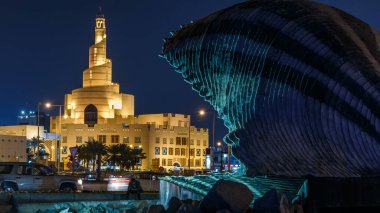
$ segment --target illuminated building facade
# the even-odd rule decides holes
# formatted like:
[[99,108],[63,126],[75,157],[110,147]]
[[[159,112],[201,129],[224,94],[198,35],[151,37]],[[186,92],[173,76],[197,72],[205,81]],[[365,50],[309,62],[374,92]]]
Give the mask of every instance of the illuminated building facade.
[[2,135],[0,132],[0,162],[24,162],[27,160],[26,149],[26,137],[24,136],[6,135]]
[[134,115],[134,95],[120,93],[119,85],[112,82],[112,61],[106,57],[106,19],[101,12],[97,14],[95,25],[95,44],[89,48],[89,67],[83,71],[83,86],[65,95],[64,114],[61,119],[61,125],[59,117],[51,117],[51,132],[59,132],[59,126],[61,126],[61,161],[69,155],[69,147],[79,146],[88,141],[97,140],[109,145],[124,143],[133,148],[142,148],[148,158],[142,160],[140,168],[156,170],[160,167],[168,169],[174,166],[187,167],[190,154],[190,167],[196,169],[204,168],[206,147],[208,147],[208,129],[189,127],[190,115],[168,113],[139,115]]

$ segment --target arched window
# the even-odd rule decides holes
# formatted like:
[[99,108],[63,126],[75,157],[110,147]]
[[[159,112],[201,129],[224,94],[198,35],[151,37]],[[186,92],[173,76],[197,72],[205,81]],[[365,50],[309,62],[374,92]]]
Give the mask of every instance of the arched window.
[[96,123],[97,125],[98,113],[97,109],[92,103],[85,108],[84,115],[84,123],[88,125],[89,127],[93,127]]

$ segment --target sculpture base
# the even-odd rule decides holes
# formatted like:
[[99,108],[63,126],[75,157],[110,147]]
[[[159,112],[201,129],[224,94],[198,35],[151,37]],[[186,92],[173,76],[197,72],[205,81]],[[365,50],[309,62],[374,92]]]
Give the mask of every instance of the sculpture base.
[[308,177],[304,184],[300,190],[299,195],[304,194],[303,205],[305,212],[376,212],[380,212],[380,177],[352,178],[326,178]]

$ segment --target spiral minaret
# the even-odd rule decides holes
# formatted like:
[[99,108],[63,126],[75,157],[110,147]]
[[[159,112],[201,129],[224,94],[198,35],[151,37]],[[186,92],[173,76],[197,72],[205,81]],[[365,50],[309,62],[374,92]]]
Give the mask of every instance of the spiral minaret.
[[105,17],[100,8],[97,14],[95,22],[95,42],[89,49],[89,68],[83,72],[83,87],[101,86],[110,85],[112,84],[112,64],[111,60],[107,58],[106,51],[106,22]]

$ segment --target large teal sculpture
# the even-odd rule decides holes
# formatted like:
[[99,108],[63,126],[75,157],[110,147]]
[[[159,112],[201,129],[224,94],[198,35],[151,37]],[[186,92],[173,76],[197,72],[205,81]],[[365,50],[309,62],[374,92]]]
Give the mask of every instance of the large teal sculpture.
[[233,154],[246,166],[248,175],[267,175],[302,176],[309,175],[342,177],[380,175],[380,34],[369,25],[342,11],[332,7],[310,1],[279,1],[257,0],[242,3],[212,14],[200,20],[185,26],[166,39],[163,49],[163,55],[166,59],[201,96],[213,106],[230,131],[224,140],[233,146]]

